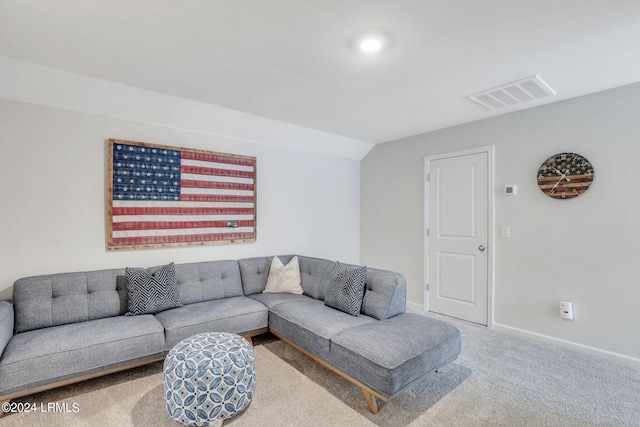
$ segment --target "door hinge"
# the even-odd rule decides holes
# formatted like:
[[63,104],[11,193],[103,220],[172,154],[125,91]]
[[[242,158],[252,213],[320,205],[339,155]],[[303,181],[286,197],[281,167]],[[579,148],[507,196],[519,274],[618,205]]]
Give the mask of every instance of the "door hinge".
[[427,229],[425,229],[425,236],[429,237],[430,235],[430,231],[427,227]]
[[429,283],[426,283],[425,287],[427,292],[428,290],[429,292]]
[[430,181],[430,173],[426,173],[425,175],[425,179],[426,181]]

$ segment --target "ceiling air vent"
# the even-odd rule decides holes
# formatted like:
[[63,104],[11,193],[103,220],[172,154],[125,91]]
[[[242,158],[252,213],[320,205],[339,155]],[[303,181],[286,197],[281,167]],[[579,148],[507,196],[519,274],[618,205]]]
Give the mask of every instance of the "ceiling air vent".
[[557,93],[537,76],[531,76],[526,78],[506,84],[468,96],[469,99],[481,105],[489,110],[494,110],[502,108],[516,106],[555,94]]

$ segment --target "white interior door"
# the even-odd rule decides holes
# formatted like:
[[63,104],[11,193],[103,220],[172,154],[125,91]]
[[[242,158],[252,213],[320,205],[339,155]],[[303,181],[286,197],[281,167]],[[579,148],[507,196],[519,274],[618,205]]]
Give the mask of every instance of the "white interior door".
[[489,254],[489,152],[473,153],[426,159],[427,177],[426,219],[427,233],[427,310],[486,325],[488,320]]

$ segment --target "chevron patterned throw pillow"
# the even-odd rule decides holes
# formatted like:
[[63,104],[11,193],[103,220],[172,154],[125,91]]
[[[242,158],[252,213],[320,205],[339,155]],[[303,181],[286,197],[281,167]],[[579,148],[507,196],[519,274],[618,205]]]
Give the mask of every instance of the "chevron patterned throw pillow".
[[364,266],[354,269],[349,269],[338,262],[336,262],[331,273],[330,283],[325,300],[325,305],[355,316],[359,316],[363,300],[368,266]]
[[177,288],[177,282],[174,263],[170,263],[155,270],[151,271],[140,268],[131,268],[127,267],[125,271],[127,279],[128,303],[128,311],[125,315],[154,314],[168,309],[182,306],[179,299],[179,294]]

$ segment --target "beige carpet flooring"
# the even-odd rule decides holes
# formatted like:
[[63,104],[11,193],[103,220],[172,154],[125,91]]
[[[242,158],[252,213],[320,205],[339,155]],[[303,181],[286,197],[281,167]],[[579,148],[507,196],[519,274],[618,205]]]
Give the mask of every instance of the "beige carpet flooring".
[[[230,426],[548,426],[640,426],[640,368],[634,365],[618,363],[560,347],[528,340],[454,319],[446,319],[462,330],[463,352],[457,360],[443,368],[441,373],[428,376],[416,382],[385,404],[380,403],[380,412],[375,415],[368,413],[361,390],[284,343],[269,335],[256,339],[257,386],[254,399],[246,411],[223,424]],[[136,426],[179,426],[164,412],[162,364],[157,363],[15,400],[36,405],[38,412],[6,414],[0,418],[0,426]],[[54,406],[51,410],[43,412],[50,404]]]

